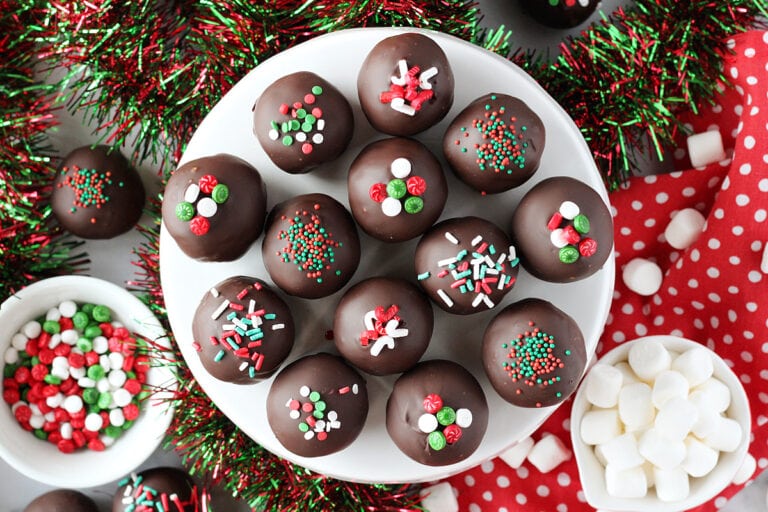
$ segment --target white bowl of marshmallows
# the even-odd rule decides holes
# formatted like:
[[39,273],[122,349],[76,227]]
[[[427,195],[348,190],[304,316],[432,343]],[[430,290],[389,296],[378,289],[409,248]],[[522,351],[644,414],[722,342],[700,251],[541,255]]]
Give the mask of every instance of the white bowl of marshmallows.
[[595,508],[616,511],[635,511],[674,512],[695,507],[713,498],[732,481],[747,454],[751,421],[748,401],[741,383],[723,360],[711,350],[696,342],[673,336],[649,336],[625,343],[608,352],[590,369],[576,395],[571,416],[571,435],[581,481],[587,502]]

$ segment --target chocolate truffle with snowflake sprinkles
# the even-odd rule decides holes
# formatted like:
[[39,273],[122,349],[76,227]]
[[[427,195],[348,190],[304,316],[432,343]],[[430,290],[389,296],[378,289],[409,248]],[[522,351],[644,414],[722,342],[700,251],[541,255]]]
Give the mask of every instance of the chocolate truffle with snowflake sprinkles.
[[235,276],[216,284],[203,297],[195,313],[192,327],[195,348],[205,369],[214,377],[223,381],[241,384],[255,383],[272,374],[290,353],[294,340],[294,325],[291,313],[286,303],[261,280],[244,276]]
[[324,194],[305,194],[293,198],[275,206],[269,216],[262,248],[262,255],[265,266],[275,284],[288,294],[305,298],[318,298],[327,296],[337,291],[347,283],[358,267],[360,256],[360,243],[357,229],[351,216],[341,203]]
[[348,102],[338,89],[319,76],[309,72],[297,72],[281,78],[268,86],[257,100],[253,108],[253,131],[266,154],[280,169],[292,174],[308,172],[319,165],[333,160],[343,153],[352,138],[354,123],[352,110]]
[[340,451],[353,442],[361,432],[366,420],[369,406],[366,383],[359,373],[337,356],[325,353],[302,357],[286,367],[275,377],[267,396],[267,415],[269,424],[278,440],[286,449],[299,456],[314,457],[326,455]]
[[407,136],[421,132],[434,125],[444,118],[453,104],[454,92],[454,80],[452,71],[444,51],[430,38],[422,34],[407,33],[385,38],[375,45],[364,61],[358,74],[357,89],[361,107],[372,126],[382,132],[392,135]]
[[440,162],[421,142],[406,138],[390,138],[371,143],[362,150],[351,165],[348,177],[349,204],[355,219],[366,233],[384,242],[400,242],[416,237],[433,225],[443,211],[447,195],[447,184]]
[[64,229],[79,237],[89,239],[109,239],[128,231],[136,224],[141,216],[145,202],[145,191],[138,173],[118,150],[103,145],[92,147],[86,146],[75,149],[65,157],[55,178],[51,198],[51,205],[53,213]]
[[469,457],[479,446],[485,434],[488,421],[488,407],[485,395],[479,383],[470,372],[456,362],[445,360],[431,360],[420,363],[405,373],[395,383],[386,406],[386,427],[389,435],[401,451],[419,463],[432,466],[453,464]]
[[587,20],[597,8],[600,4],[600,0],[520,0],[520,4],[525,12],[541,24],[555,28],[568,28],[577,26]]
[[598,193],[586,184],[570,177],[555,177],[541,181],[526,193],[513,214],[511,226],[523,267],[534,276],[550,282],[571,282],[586,278],[601,269],[611,253],[613,242],[613,226],[610,211]]
[[545,130],[542,120],[522,100],[505,94],[492,93],[474,100],[454,119],[446,131],[443,140],[443,152],[451,168],[458,178],[471,187],[483,193],[500,193],[519,186],[528,180],[538,168],[545,144]]
[[219,154],[189,161],[175,170],[166,187],[162,207],[163,222],[172,237],[187,256],[204,261],[231,261],[241,256],[262,233],[266,215],[266,187],[258,171],[246,161],[230,154]]
[[487,220],[471,216],[445,220],[432,227],[420,240],[415,251],[415,266],[418,282],[430,298],[446,312],[465,315],[488,310],[496,306],[515,284],[519,268],[515,247],[511,243],[508,236],[498,227]]
[[208,493],[197,486],[194,480],[183,470],[172,467],[155,467],[137,473],[133,473],[119,482],[119,486],[113,498],[112,507],[112,512],[210,512]]
[[548,302],[540,299],[526,299],[507,306],[489,324],[484,335],[482,349],[483,366],[492,386],[503,399],[517,406],[530,408],[556,405],[567,399],[576,388],[585,369],[586,357],[584,340],[580,329],[574,319]]

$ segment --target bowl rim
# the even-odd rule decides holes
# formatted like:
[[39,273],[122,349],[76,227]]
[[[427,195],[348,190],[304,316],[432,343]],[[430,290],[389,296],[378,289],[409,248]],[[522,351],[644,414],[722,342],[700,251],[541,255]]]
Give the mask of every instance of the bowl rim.
[[[729,417],[736,420],[742,428],[742,438],[737,448],[732,452],[719,454],[718,464],[708,475],[695,479],[691,486],[691,493],[683,500],[672,502],[662,502],[652,490],[644,498],[621,498],[610,496],[607,492],[604,478],[600,477],[605,468],[597,459],[593,447],[584,443],[581,439],[579,426],[585,413],[592,405],[586,400],[585,385],[579,386],[574,399],[571,414],[571,439],[583,492],[587,503],[598,509],[633,512],[676,512],[698,506],[713,498],[730,484],[748,451],[751,434],[751,415],[748,398],[741,382],[722,357],[703,344],[689,339],[671,335],[651,335],[624,342],[601,356],[595,363],[613,365],[627,360],[628,353],[633,345],[647,341],[659,341],[670,351],[681,353],[692,348],[700,347],[708,351],[712,358],[714,369],[713,375],[723,382],[731,392],[731,403],[727,411]],[[594,365],[586,373],[582,382],[586,382]]]
[[[20,428],[6,403],[0,404],[0,456],[14,469],[28,477],[48,485],[65,488],[85,488],[103,485],[121,478],[144,462],[159,446],[173,417],[173,408],[167,399],[177,383],[173,373],[167,365],[153,365],[148,372],[147,383],[159,390],[141,404],[141,416],[114,444],[103,451],[80,450],[70,454],[63,454],[52,444],[35,438],[31,433]],[[48,278],[32,283],[0,303],[0,354],[4,355],[12,337],[23,325],[64,300],[72,300],[79,303],[89,302],[107,305],[113,311],[113,318],[122,323],[131,331],[170,349],[170,344],[167,333],[148,306],[127,290],[115,284],[98,278],[81,275],[70,275]]]

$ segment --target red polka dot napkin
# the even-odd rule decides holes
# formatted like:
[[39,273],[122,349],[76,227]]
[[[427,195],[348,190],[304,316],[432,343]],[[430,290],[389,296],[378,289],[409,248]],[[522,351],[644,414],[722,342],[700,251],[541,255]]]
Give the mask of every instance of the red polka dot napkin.
[[[631,180],[629,186],[610,195],[615,217],[616,288],[609,318],[597,350],[599,355],[625,341],[651,334],[673,334],[701,342],[721,355],[743,382],[751,404],[753,441],[749,452],[758,460],[758,472],[768,467],[768,292],[768,276],[759,270],[768,233],[768,33],[754,31],[739,36],[728,42],[733,53],[726,58],[724,72],[734,85],[717,98],[717,103],[687,120],[693,133],[719,129],[730,160],[699,168]],[[593,510],[584,500],[574,457],[545,475],[526,462],[516,471],[497,458],[447,480],[456,490],[461,511],[519,511],[576,512]],[[635,257],[650,259],[660,265],[664,276],[660,291],[649,297],[642,297],[629,290],[621,280],[622,266]],[[686,250],[674,250],[662,235],[673,214],[684,208],[696,208],[707,220],[703,231],[695,243]],[[570,448],[570,400],[553,414],[533,436],[536,441],[545,433],[555,434]],[[742,487],[733,485],[696,511],[710,511],[721,507]],[[683,138],[675,155],[677,168],[690,168]]]

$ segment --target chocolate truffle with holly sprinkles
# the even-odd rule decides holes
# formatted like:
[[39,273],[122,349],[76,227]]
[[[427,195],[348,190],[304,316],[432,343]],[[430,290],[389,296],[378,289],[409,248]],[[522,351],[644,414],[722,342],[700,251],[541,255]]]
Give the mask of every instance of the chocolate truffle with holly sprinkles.
[[575,390],[586,367],[586,349],[582,333],[574,319],[547,301],[535,298],[530,298],[512,304],[503,309],[489,324],[484,334],[482,346],[482,356],[484,369],[492,386],[503,399],[517,406],[530,408],[556,405],[567,399]]
[[262,233],[266,216],[266,187],[259,172],[245,160],[229,154],[219,154],[188,161],[174,171],[166,186],[162,207],[162,219],[169,233],[184,253],[192,258],[204,261],[231,261],[241,256]]
[[103,145],[93,147],[87,146],[76,148],[64,158],[55,177],[51,197],[52,212],[63,228],[75,235],[87,239],[107,239],[115,237],[130,230],[140,219],[145,202],[145,190],[137,172],[119,151]]
[[151,468],[136,473],[132,473],[120,481],[112,502],[112,512],[211,512],[209,505],[210,500],[207,491],[198,487],[195,482],[188,473],[178,468],[164,466]]
[[274,283],[288,294],[305,298],[318,298],[327,296],[339,290],[350,280],[358,266],[360,258],[360,241],[354,221],[344,206],[333,198],[324,194],[304,194],[277,204],[269,214],[266,231],[262,245],[262,253],[264,264]]
[[452,464],[468,458],[479,446],[485,434],[488,421],[488,407],[486,398],[481,386],[472,374],[458,363],[446,360],[431,360],[420,363],[399,377],[394,385],[386,407],[386,427],[389,435],[401,451],[414,460],[424,465],[437,466]]
[[523,10],[535,20],[544,25],[554,28],[568,28],[577,26],[587,20],[597,8],[600,4],[600,0],[519,0]]
[[338,89],[322,78],[312,72],[298,72],[280,78],[267,87],[253,105],[253,131],[266,154],[280,169],[292,174],[305,173],[324,163],[330,162],[342,154],[350,142],[354,129],[354,121],[351,106]]

